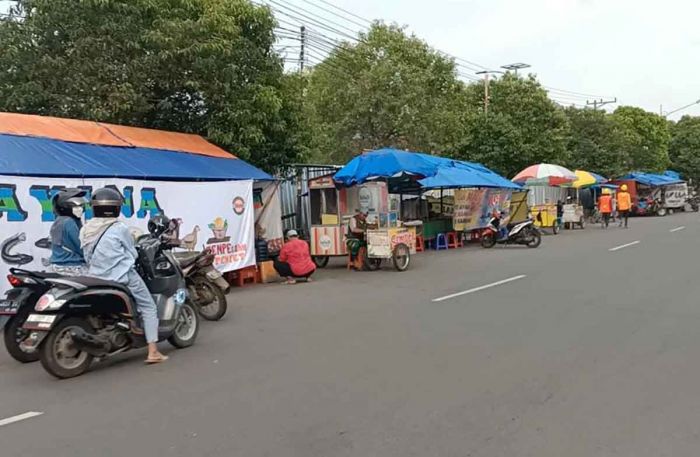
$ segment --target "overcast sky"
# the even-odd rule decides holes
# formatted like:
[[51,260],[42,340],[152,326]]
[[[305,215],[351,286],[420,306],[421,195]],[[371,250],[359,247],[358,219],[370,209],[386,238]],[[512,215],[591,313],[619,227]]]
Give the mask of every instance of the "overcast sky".
[[[532,65],[531,69],[546,86],[570,91],[618,98],[619,103],[639,106],[658,113],[661,104],[667,112],[700,99],[700,32],[700,1],[694,0],[369,0],[326,0],[367,19],[381,19],[403,25],[436,48],[487,67],[495,69],[504,64],[521,61]],[[279,4],[290,5],[325,14],[313,5],[332,9],[318,0],[274,0]],[[587,98],[553,91],[552,96],[581,104]],[[670,117],[677,118],[684,114],[700,115],[700,104]],[[354,28],[336,16],[326,14],[327,17]],[[0,8],[10,2],[0,0]]]

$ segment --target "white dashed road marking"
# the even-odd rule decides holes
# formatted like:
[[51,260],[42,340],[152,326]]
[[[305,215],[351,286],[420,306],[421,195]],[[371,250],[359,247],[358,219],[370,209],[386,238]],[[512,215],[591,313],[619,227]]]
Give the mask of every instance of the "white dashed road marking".
[[0,427],[4,426],[21,421],[35,417],[45,414],[42,412],[27,412],[22,414],[21,414],[0,420]]
[[638,240],[636,241],[618,246],[609,249],[610,252],[614,252],[625,248],[639,244],[641,242]]
[[481,286],[463,291],[445,296],[433,299],[432,302],[439,302],[465,295],[477,292],[494,287],[505,284],[522,279],[528,276],[525,275],[519,275],[499,281]]

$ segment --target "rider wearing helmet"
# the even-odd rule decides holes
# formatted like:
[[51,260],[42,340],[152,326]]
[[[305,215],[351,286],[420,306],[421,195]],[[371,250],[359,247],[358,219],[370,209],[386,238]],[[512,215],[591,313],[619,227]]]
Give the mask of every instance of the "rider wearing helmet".
[[624,227],[628,229],[628,221],[629,213],[631,209],[631,197],[629,193],[627,184],[623,184],[620,186],[620,190],[617,195],[617,205],[620,218],[619,226],[622,227],[624,219]]
[[52,269],[57,273],[76,276],[84,274],[85,262],[80,244],[79,233],[82,226],[81,218],[84,210],[86,192],[80,189],[65,189],[56,194],[51,201],[56,218],[50,229],[50,236],[52,253],[50,259]]
[[142,319],[148,350],[147,363],[159,363],[168,359],[157,350],[158,334],[158,326],[157,307],[146,285],[135,269],[135,263],[138,257],[133,238],[127,226],[117,219],[120,214],[123,202],[122,196],[116,189],[102,188],[93,193],[91,203],[94,216],[81,230],[80,239],[88,266],[88,275],[124,284],[129,288],[135,300],[138,311]]

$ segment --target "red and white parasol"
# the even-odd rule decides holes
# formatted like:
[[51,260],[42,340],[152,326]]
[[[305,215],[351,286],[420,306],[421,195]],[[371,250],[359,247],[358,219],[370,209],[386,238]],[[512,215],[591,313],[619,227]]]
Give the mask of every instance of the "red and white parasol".
[[558,165],[542,163],[528,167],[517,174],[511,181],[521,184],[535,185],[557,186],[575,181],[577,177],[574,172],[564,167]]

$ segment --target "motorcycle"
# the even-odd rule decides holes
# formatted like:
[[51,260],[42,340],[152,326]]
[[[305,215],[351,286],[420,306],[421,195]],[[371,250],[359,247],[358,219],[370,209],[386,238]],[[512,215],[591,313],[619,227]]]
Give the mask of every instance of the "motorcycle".
[[517,224],[508,224],[505,229],[501,230],[501,219],[497,216],[493,216],[490,220],[487,226],[482,232],[481,241],[482,247],[487,248],[491,248],[498,244],[520,244],[525,245],[529,248],[536,248],[540,246],[541,242],[541,234],[531,219]]
[[[39,298],[32,313],[26,319],[23,328],[31,333],[26,341],[38,350],[40,362],[46,371],[58,378],[69,378],[85,374],[94,359],[102,359],[130,350],[146,346],[141,320],[136,311],[135,301],[128,287],[120,283],[89,277],[61,277],[45,279],[52,285],[51,289]],[[138,254],[136,268],[148,287],[157,306],[159,321],[159,341],[167,340],[177,348],[185,348],[194,344],[199,330],[199,317],[195,307],[187,298],[185,279],[179,263],[173,256],[170,245],[159,237],[144,235],[135,243]]]
[[10,356],[21,363],[30,363],[39,360],[38,352],[28,349],[23,343],[31,333],[23,328],[24,322],[33,309],[35,304],[43,294],[49,290],[52,286],[46,279],[59,277],[58,273],[32,272],[17,268],[11,268],[8,277],[8,281],[13,288],[6,292],[6,298],[0,301],[0,317],[7,316],[4,326],[3,335],[6,349]]
[[175,258],[179,263],[184,275],[189,297],[201,316],[205,319],[211,321],[218,321],[227,313],[227,307],[226,292],[231,288],[222,275],[213,265],[215,256],[207,251],[197,253],[174,253]]

